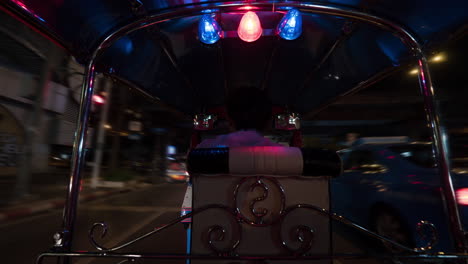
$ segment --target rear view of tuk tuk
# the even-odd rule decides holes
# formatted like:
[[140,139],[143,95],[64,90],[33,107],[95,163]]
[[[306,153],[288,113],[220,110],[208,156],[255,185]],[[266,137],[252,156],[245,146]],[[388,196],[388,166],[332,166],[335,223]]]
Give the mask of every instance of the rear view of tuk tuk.
[[[61,226],[57,226],[50,250],[39,255],[36,262],[91,263],[112,259],[116,263],[212,263],[387,262],[420,262],[465,261],[468,245],[466,240],[468,193],[467,171],[461,163],[468,158],[465,97],[466,69],[462,66],[466,57],[468,6],[467,1],[318,1],[160,1],[142,0],[100,1],[10,0],[0,3],[0,11],[7,18],[28,26],[47,38],[61,52],[48,51],[40,57],[49,65],[39,81],[48,82],[48,70],[58,72],[60,61],[68,57],[66,71],[74,67],[83,80],[67,79],[68,85],[79,87],[69,95],[79,97],[72,155],[56,154],[49,160],[70,170]],[[246,87],[262,91],[271,103],[271,122],[262,135],[270,145],[208,144],[234,132],[228,104],[229,96]],[[128,178],[137,173],[141,188],[117,198],[107,197],[110,205],[119,205],[138,214],[158,208],[157,221],[146,221],[142,228],[128,228],[133,223],[116,221],[117,229],[98,219],[82,220],[79,209],[80,193],[92,193],[95,188],[125,187],[133,183]],[[5,116],[18,116],[20,103],[11,87],[0,95],[6,107]],[[22,143],[25,157],[34,152],[34,130],[25,131]],[[44,99],[38,91],[36,110],[46,104],[57,115],[52,99]],[[5,54],[5,73],[22,65]],[[2,166],[24,172],[28,159],[22,158],[16,167],[5,161]],[[13,30],[0,28],[9,39],[22,39]],[[140,190],[148,203],[133,207]],[[24,187],[27,181],[18,175],[17,188]],[[116,210],[105,206],[94,204],[100,210]],[[1,140],[13,133],[10,125]],[[157,241],[158,248],[151,248],[152,241]]]

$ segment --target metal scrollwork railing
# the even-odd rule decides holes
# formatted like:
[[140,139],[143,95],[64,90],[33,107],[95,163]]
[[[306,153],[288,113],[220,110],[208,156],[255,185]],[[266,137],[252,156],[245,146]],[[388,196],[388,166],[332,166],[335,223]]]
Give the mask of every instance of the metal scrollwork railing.
[[[226,228],[218,224],[212,225],[207,228],[205,243],[213,252],[220,256],[236,255],[235,251],[242,241],[242,224],[245,224],[256,227],[276,226],[279,233],[281,246],[285,248],[289,253],[297,256],[307,254],[313,247],[315,236],[315,232],[313,228],[304,224],[297,224],[290,227],[289,237],[285,237],[281,230],[285,225],[285,220],[292,212],[300,209],[312,211],[321,215],[342,223],[359,231],[364,234],[379,240],[403,251],[410,253],[423,253],[429,251],[438,240],[437,230],[433,224],[427,221],[422,221],[417,224],[417,232],[422,241],[427,241],[426,245],[415,248],[411,248],[375,233],[335,213],[332,213],[323,208],[308,204],[297,204],[284,208],[286,204],[284,190],[277,180],[273,178],[256,176],[241,179],[234,190],[234,208],[219,204],[213,204],[200,207],[185,215],[173,220],[166,225],[155,229],[135,239],[120,245],[109,248],[105,247],[96,241],[97,232],[100,228],[101,232],[98,236],[102,239],[106,236],[108,229],[107,223],[94,223],[89,232],[89,239],[92,245],[100,252],[106,253],[111,252],[116,252],[180,222],[185,219],[192,217],[208,210],[221,210],[228,214],[233,220],[234,225],[229,245],[219,246],[220,244],[226,244]],[[267,199],[271,189],[265,182],[266,181],[275,186],[279,194],[280,200],[279,211],[278,215],[273,215],[269,221],[264,219],[271,210],[256,207],[256,203]],[[238,205],[239,200],[240,188],[250,187],[245,189],[248,193],[260,188],[262,195],[246,202],[251,214],[256,217],[255,222],[245,216]],[[249,180],[254,181],[252,185],[243,187]]]
[[[138,259],[234,259],[238,260],[255,258],[261,260],[275,259],[280,260],[285,260],[292,259],[296,260],[319,259],[361,259],[369,256],[360,254],[347,254],[311,255],[307,254],[314,244],[314,231],[311,227],[304,225],[297,225],[292,227],[290,235],[295,242],[299,243],[299,247],[293,247],[287,243],[285,238],[280,235],[282,246],[288,250],[290,254],[284,255],[284,254],[268,256],[241,256],[235,253],[236,249],[241,242],[242,226],[243,221],[238,215],[237,210],[220,204],[211,204],[199,208],[183,216],[177,218],[170,222],[166,225],[155,229],[135,239],[120,245],[109,248],[104,247],[96,241],[97,230],[101,228],[101,233],[99,237],[104,238],[108,230],[108,226],[104,223],[95,223],[91,228],[89,232],[89,239],[98,252],[50,252],[44,253],[38,258],[37,263],[42,263],[43,258],[50,257],[110,257],[123,259],[118,264],[129,263],[133,263]],[[231,247],[220,248],[215,245],[218,242],[223,241],[226,237],[226,231],[221,225],[214,225],[209,227],[208,232],[208,238],[207,245],[216,255],[193,255],[137,254],[115,253],[118,251],[155,234],[180,222],[185,219],[213,209],[223,210],[233,216],[237,225],[239,235],[233,242]],[[286,208],[280,216],[279,221],[280,229],[283,224],[286,217],[294,210],[303,209],[315,212],[351,227],[367,235],[375,238],[386,243],[388,243],[409,253],[414,253],[418,255],[397,256],[397,258],[412,258],[417,259],[426,258],[431,259],[433,258],[456,259],[468,257],[462,254],[445,254],[442,256],[435,254],[424,254],[438,241],[437,233],[434,225],[427,221],[422,221],[418,223],[417,230],[422,239],[427,239],[428,235],[423,232],[426,227],[430,234],[430,238],[425,246],[417,248],[410,248],[400,244],[388,238],[383,237],[341,216],[319,207],[307,204],[298,204]]]
[[[416,247],[416,252],[425,252],[429,250],[437,243],[438,239],[438,233],[436,228],[435,225],[428,221],[420,221],[417,225],[417,230],[416,228],[418,235],[422,240],[423,241],[428,240],[427,244],[424,246],[417,248]],[[430,239],[429,240],[427,239],[428,235],[422,230],[425,228],[429,228],[430,235]]]
[[300,245],[297,249],[291,248],[283,237],[280,231],[281,241],[282,245],[290,252],[296,255],[301,255],[307,252],[312,248],[314,240],[314,230],[311,228],[307,226],[303,225],[299,225],[294,228],[293,227],[294,233],[290,235],[292,235]]
[[434,225],[428,221],[420,221],[417,225],[418,234],[422,241],[427,240],[427,235],[423,234],[421,230],[425,227],[428,227],[430,232],[430,238],[426,245],[422,247],[412,248],[408,247],[396,242],[389,238],[382,236],[359,225],[342,216],[335,213],[332,213],[325,209],[313,205],[305,204],[299,204],[287,208],[286,211],[287,213],[293,210],[297,209],[302,208],[318,212],[325,216],[330,216],[334,220],[342,223],[359,231],[364,234],[377,239],[381,241],[389,244],[399,249],[409,253],[423,253],[431,250],[438,240],[438,235],[436,229]]
[[95,230],[99,227],[101,227],[102,231],[100,237],[101,239],[105,237],[107,233],[108,229],[108,225],[105,223],[100,222],[98,223],[94,223],[90,229],[88,235],[89,240],[94,247],[100,251],[108,251],[108,249],[96,242],[95,237]]
[[[228,208],[221,208],[219,207],[215,209],[221,209],[233,217],[232,223],[235,223],[235,230],[231,230],[232,236],[231,240],[231,244],[222,248],[219,247],[215,244],[218,242],[224,242],[226,239],[226,231],[225,227],[217,224],[209,227],[208,228],[206,240],[205,242],[211,250],[215,253],[219,255],[224,256],[231,254],[233,254],[235,250],[240,243],[241,239],[241,226],[234,211]],[[205,210],[212,209],[214,208],[208,208]]]
[[183,216],[177,218],[165,225],[155,229],[135,239],[120,245],[109,248],[105,247],[96,241],[96,233],[99,227],[101,229],[101,233],[99,236],[101,239],[105,237],[108,231],[108,225],[102,222],[93,224],[88,233],[88,237],[92,245],[100,252],[106,253],[118,251],[138,242],[174,225],[181,222],[185,219],[209,210],[216,209],[225,211],[234,218],[233,223],[237,223],[237,232],[232,232],[238,234],[238,237],[234,239],[231,247],[224,248],[220,248],[215,245],[216,243],[224,240],[226,231],[221,225],[215,225],[208,228],[206,245],[215,252],[220,255],[224,255],[232,253],[240,243],[241,239],[241,228],[240,223],[237,219],[237,214],[230,208],[226,206],[218,204],[213,204],[211,205],[205,206]]
[[134,263],[136,262],[136,259],[132,258],[128,258],[130,259],[125,259],[117,263],[118,264]]
[[[217,225],[210,227],[208,231],[208,244],[212,251],[213,251],[221,255],[225,255],[228,254],[234,250],[239,243],[239,241],[236,241],[232,247],[233,248],[229,248],[221,249],[215,246],[213,241],[215,240],[219,242],[220,241],[224,241],[225,239],[225,234],[226,232],[224,228],[218,225]],[[217,234],[218,235],[216,238],[212,238]]]
[[[234,190],[234,207],[239,218],[244,222],[250,225],[260,227],[268,226],[274,224],[279,221],[280,216],[283,214],[286,200],[284,190],[278,180],[272,177],[258,176],[246,177],[239,181]],[[253,180],[254,182],[248,187],[248,193],[253,193],[256,189],[260,189],[263,191],[261,195],[252,199],[249,203],[249,211],[248,213],[252,215],[254,219],[248,218],[239,205],[240,196],[239,195],[241,190],[247,182]],[[270,182],[278,192],[280,201],[279,208],[279,212],[276,213],[266,208],[257,207],[257,204],[268,199],[271,192],[274,190],[268,186],[265,182],[266,181]],[[269,214],[271,219],[266,219]]]
[[267,199],[268,195],[268,186],[259,179],[257,179],[254,184],[250,187],[250,191],[252,192],[256,189],[254,188],[260,187],[263,191],[263,192],[262,196],[257,197],[253,200],[250,203],[249,207],[253,215],[257,218],[257,222],[261,225],[263,221],[263,217],[268,214],[268,209],[264,208],[258,208],[261,212],[257,211],[255,207],[256,203],[264,200]]

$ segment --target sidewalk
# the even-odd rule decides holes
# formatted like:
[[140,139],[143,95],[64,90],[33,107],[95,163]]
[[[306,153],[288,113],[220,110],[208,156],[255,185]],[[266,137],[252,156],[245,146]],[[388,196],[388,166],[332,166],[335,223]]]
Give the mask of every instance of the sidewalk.
[[[55,180],[46,180],[42,179],[40,182],[32,182],[31,195],[18,201],[11,202],[0,207],[0,224],[16,220],[55,209],[63,208],[66,201],[68,184],[67,179],[67,174],[61,175],[56,174],[52,176]],[[84,202],[106,197],[117,194],[129,192],[138,189],[152,185],[138,180],[131,181],[125,183],[124,187],[116,188],[101,188],[92,189],[90,185],[90,180],[85,177],[83,181],[79,197],[79,202]],[[5,188],[12,188],[12,182],[7,185],[3,182],[2,198],[6,199],[9,189],[5,193]],[[35,175],[36,179],[44,175],[39,176]],[[44,177],[51,177],[50,174]]]

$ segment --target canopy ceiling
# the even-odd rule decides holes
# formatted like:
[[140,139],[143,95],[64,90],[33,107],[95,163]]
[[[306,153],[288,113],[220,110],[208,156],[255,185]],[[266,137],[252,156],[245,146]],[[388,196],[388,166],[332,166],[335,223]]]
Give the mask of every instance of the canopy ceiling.
[[[166,103],[186,113],[192,113],[206,107],[222,104],[227,91],[243,85],[251,85],[268,89],[273,103],[287,106],[302,113],[311,111],[334,97],[351,89],[378,73],[406,63],[411,57],[398,38],[373,26],[343,18],[303,13],[303,35],[296,40],[286,41],[272,35],[263,37],[252,43],[246,43],[236,37],[225,38],[213,45],[202,44],[197,38],[197,27],[199,16],[195,16],[173,19],[133,33],[120,39],[100,57],[100,64],[113,68],[118,77],[127,80]],[[142,17],[183,6],[188,7],[223,3],[218,1],[102,0],[12,0],[2,3],[8,12],[12,12],[44,32],[67,49],[82,63],[86,62],[97,45],[111,32],[123,25]],[[401,24],[416,35],[426,49],[445,41],[468,24],[468,2],[464,0],[447,0],[442,2],[433,0],[332,0],[316,2],[350,7],[384,17]],[[218,20],[225,32],[235,32],[243,13],[218,13]],[[283,16],[282,12],[258,11],[262,26],[266,30],[273,30]]]

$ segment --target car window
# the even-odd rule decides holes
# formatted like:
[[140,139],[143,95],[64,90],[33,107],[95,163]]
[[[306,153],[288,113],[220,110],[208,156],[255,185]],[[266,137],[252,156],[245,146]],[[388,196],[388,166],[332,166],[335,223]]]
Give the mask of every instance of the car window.
[[360,167],[365,164],[374,164],[375,160],[371,151],[365,150],[355,150],[349,154],[349,158],[345,161],[344,168],[344,170],[351,170],[356,169]]
[[414,144],[410,145],[405,145],[389,147],[390,151],[397,153],[402,158],[410,162],[415,165],[426,168],[432,168],[436,167],[436,164],[433,151],[432,150],[432,145],[421,145]]

